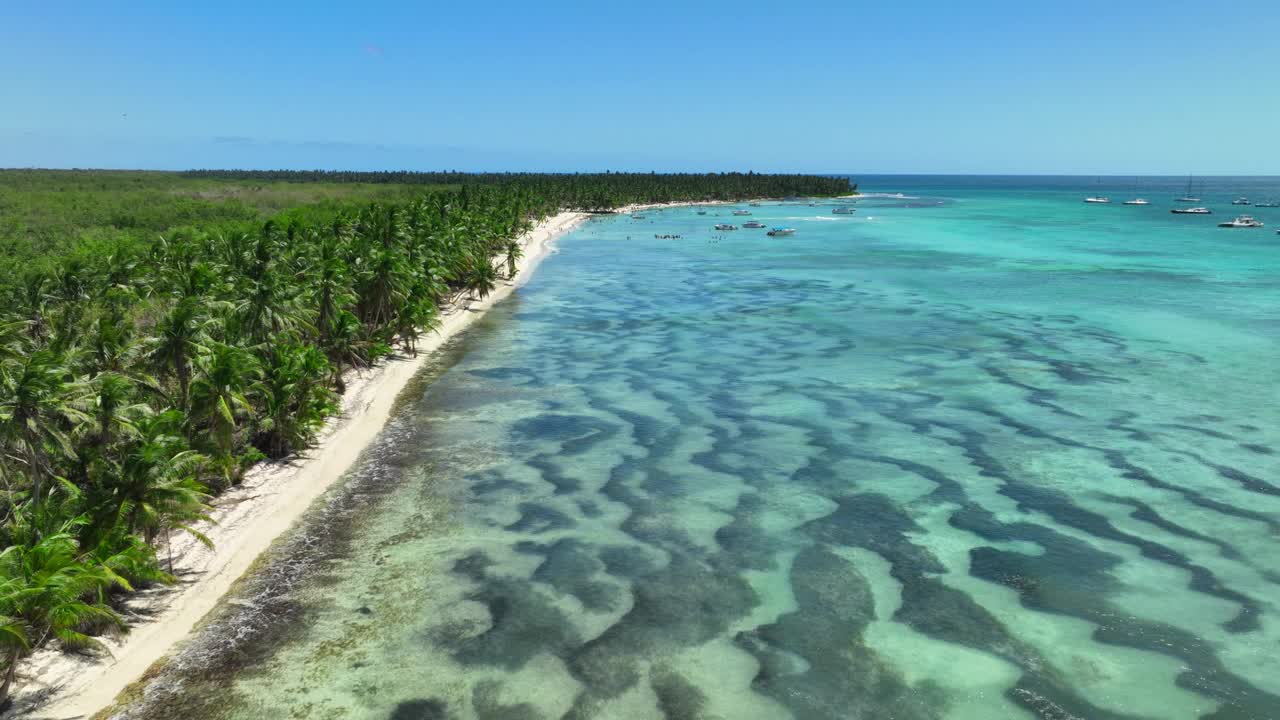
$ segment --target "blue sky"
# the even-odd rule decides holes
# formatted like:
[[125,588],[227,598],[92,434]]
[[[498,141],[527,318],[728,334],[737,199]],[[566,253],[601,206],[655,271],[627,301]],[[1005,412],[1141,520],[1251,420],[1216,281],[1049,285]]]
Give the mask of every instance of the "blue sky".
[[236,167],[587,170],[724,170],[844,172],[1280,174],[1280,2],[1224,2],[968,2],[752,4],[722,2],[564,3],[360,2],[335,7],[300,2],[124,3],[8,0],[0,5],[0,166],[177,168]]

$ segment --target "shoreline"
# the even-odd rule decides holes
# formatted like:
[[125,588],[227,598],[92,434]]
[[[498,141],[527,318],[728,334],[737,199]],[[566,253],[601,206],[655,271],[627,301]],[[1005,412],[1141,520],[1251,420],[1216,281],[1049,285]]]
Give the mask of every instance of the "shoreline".
[[592,216],[586,213],[564,211],[543,220],[519,239],[524,252],[515,279],[503,281],[484,300],[467,300],[442,310],[440,327],[420,336],[416,356],[393,355],[372,368],[349,371],[340,413],[329,419],[309,451],[275,462],[262,462],[247,471],[241,483],[213,499],[213,524],[199,528],[214,542],[211,550],[186,533],[173,539],[174,574],[179,578],[175,585],[152,587],[129,596],[121,612],[130,623],[130,632],[118,638],[100,638],[110,655],[74,655],[48,646],[36,652],[26,661],[5,718],[39,713],[44,718],[87,718],[111,705],[115,698],[187,637],[272,544],[313,506],[314,501],[341,479],[386,424],[402,391],[442,345],[527,281],[544,258],[553,252],[554,241]]

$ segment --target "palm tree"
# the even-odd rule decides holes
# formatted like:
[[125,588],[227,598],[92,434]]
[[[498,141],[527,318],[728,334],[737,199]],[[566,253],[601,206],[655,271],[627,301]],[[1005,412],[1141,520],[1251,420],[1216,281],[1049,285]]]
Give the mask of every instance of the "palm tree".
[[[209,520],[208,491],[197,478],[207,462],[207,457],[191,449],[180,431],[184,418],[181,412],[172,410],[147,417],[138,422],[138,436],[122,451],[120,464],[112,489],[111,502],[119,508],[118,513],[129,533],[141,533],[145,542],[152,543],[160,532],[164,531],[167,547],[171,528],[186,531],[204,543],[209,544],[208,538],[193,528],[193,523]],[[169,567],[172,572],[172,556],[170,552]]]
[[260,379],[261,371],[258,361],[251,353],[240,347],[215,342],[208,355],[201,358],[200,375],[191,385],[191,412],[189,420],[195,428],[209,431],[208,444],[214,452],[214,461],[221,467],[225,483],[234,484],[239,478],[240,469],[235,461],[236,436],[241,420],[253,416],[253,407],[246,395]]
[[123,629],[123,620],[107,607],[85,601],[114,585],[126,590],[133,589],[127,580],[107,567],[83,563],[78,556],[78,546],[71,531],[79,521],[69,521],[62,530],[39,539],[31,545],[13,544],[0,553],[0,616],[3,620],[4,680],[0,688],[0,702],[6,701],[20,658],[28,648],[40,646],[47,638],[57,639],[64,648],[73,649],[99,646],[100,642],[81,631],[87,622]]
[[94,322],[92,331],[88,339],[87,353],[89,357],[87,371],[90,376],[106,371],[122,371],[128,366],[132,366],[133,355],[137,346],[133,336],[133,325],[125,320],[117,310],[101,314]]
[[158,323],[150,357],[152,362],[161,372],[172,375],[178,383],[178,406],[185,409],[188,405],[192,363],[196,357],[207,352],[211,340],[210,330],[215,321],[206,312],[199,298],[187,297],[178,301],[167,315]]
[[13,360],[23,355],[28,345],[26,334],[29,325],[27,321],[6,317],[0,317],[0,362]]
[[372,329],[381,329],[391,322],[395,314],[395,307],[406,297],[408,266],[398,248],[381,248],[372,250],[374,254],[368,268],[362,275],[358,289],[359,299],[358,303],[363,321]]
[[331,383],[338,392],[343,392],[345,387],[342,375],[347,367],[363,368],[369,366],[376,358],[385,353],[386,348],[378,343],[369,341],[365,335],[365,328],[354,314],[344,310],[339,313],[331,324],[326,344],[324,349],[331,363]]
[[493,266],[488,258],[474,258],[471,272],[466,276],[464,289],[483,300],[496,288],[498,276],[497,271]]
[[22,284],[17,294],[21,309],[26,315],[30,336],[36,343],[43,342],[46,333],[48,305],[51,299],[48,292],[49,277],[44,271],[37,269],[25,274],[22,279]]
[[132,381],[119,373],[109,372],[98,376],[89,383],[91,391],[77,401],[77,408],[86,416],[86,422],[82,424],[81,435],[87,438],[90,444],[98,448],[105,448],[122,436],[137,434],[136,421],[150,413],[150,407],[145,403],[133,402],[135,395],[135,387]]
[[330,374],[329,364],[324,354],[315,346],[298,346],[278,345],[273,347],[268,359],[265,380],[258,385],[258,395],[263,401],[263,411],[259,420],[260,448],[270,457],[278,458],[305,446],[323,424],[326,417],[336,410],[335,397],[324,385]]
[[333,325],[343,306],[351,302],[347,277],[347,266],[340,253],[342,236],[342,228],[339,222],[334,223],[333,236],[325,238],[319,245],[315,263],[315,294],[317,310],[316,317],[316,325],[318,338],[321,345],[325,345],[333,330]]
[[[52,352],[43,350],[32,353],[10,367],[6,366],[0,373],[0,442],[5,458],[17,463],[25,472],[31,483],[31,495],[37,513],[41,502],[44,481],[54,476],[53,458],[71,458],[75,454],[66,431],[89,418],[75,406],[74,397],[79,387],[67,379],[66,369]],[[8,463],[0,463],[1,473]]]
[[514,278],[517,272],[516,262],[523,256],[523,248],[517,240],[512,239],[507,241],[506,246],[506,255],[507,279],[510,280]]
[[5,660],[4,679],[0,686],[0,708],[4,707],[7,702],[12,683],[15,675],[19,659],[30,650],[30,643],[26,623],[18,618],[0,615],[0,656]]

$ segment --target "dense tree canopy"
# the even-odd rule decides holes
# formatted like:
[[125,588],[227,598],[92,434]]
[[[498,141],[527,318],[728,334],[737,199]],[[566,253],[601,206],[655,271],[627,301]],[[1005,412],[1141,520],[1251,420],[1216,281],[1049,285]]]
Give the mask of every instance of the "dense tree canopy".
[[[516,238],[538,220],[562,209],[601,211],[626,203],[839,194],[850,190],[846,178],[741,174],[703,175],[600,174],[590,175],[194,171],[187,176],[220,181],[411,184],[423,190],[405,199],[294,210],[263,221],[241,207],[225,215],[213,210],[211,221],[190,225],[185,202],[172,228],[150,216],[143,232],[107,233],[81,227],[76,237],[27,245],[0,273],[0,541],[0,663],[2,700],[23,654],[52,639],[67,647],[91,647],[94,635],[123,627],[113,604],[136,584],[169,581],[159,550],[173,532],[196,532],[212,494],[238,483],[248,467],[262,458],[280,458],[305,447],[336,408],[344,370],[367,366],[398,347],[410,352],[418,334],[433,327],[441,308],[467,295],[486,296],[501,276],[514,274],[520,255]],[[0,206],[11,228],[20,213],[28,225],[40,214]],[[93,182],[92,175],[62,179],[20,176],[21,182]],[[60,206],[76,207],[75,191],[69,197],[53,194]],[[106,203],[85,217],[114,217]]]

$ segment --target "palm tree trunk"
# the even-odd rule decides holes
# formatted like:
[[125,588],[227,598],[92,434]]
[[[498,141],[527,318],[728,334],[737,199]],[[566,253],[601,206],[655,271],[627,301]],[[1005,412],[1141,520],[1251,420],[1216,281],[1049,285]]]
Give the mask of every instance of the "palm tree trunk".
[[8,657],[8,668],[6,669],[3,683],[0,687],[0,709],[7,707],[9,700],[9,693],[15,676],[19,658],[19,653],[15,650],[10,653]]
[[190,372],[184,352],[180,351],[175,359],[175,372],[179,384],[180,398],[180,407],[185,411],[188,406],[189,377]]

